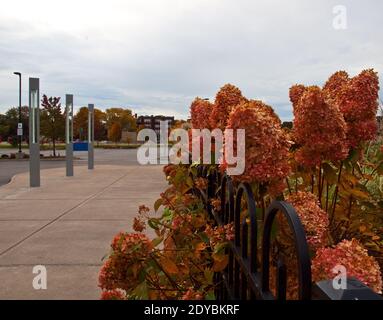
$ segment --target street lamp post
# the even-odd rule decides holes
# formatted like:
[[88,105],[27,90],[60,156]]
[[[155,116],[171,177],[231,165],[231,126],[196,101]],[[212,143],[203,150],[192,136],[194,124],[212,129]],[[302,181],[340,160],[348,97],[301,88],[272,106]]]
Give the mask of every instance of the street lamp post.
[[69,176],[73,176],[73,95],[69,94],[66,94],[66,175]]
[[13,73],[19,77],[19,113],[18,118],[19,118],[18,122],[17,133],[18,137],[19,157],[21,157],[21,146],[23,131],[22,125],[21,106],[21,73],[19,72],[15,72]]
[[30,187],[40,187],[40,145],[39,147],[40,138],[39,134],[40,128],[40,110],[39,106],[40,102],[39,95],[39,78],[29,78],[29,143],[30,157],[29,161],[30,165]]
[[92,170],[93,168],[94,170],[94,144],[93,146],[94,140],[94,104],[88,104],[88,169]]

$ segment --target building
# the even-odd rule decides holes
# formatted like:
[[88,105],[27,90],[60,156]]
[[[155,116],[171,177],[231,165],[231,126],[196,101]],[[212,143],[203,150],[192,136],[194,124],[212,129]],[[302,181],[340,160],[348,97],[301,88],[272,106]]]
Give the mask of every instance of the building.
[[172,127],[175,121],[174,116],[169,116],[155,115],[157,116],[152,115],[148,116],[148,115],[141,116],[137,116],[137,114],[135,115],[136,119],[137,128],[144,128],[151,129],[155,131],[157,135],[157,139],[159,140],[160,132],[160,121],[167,121],[169,129]]

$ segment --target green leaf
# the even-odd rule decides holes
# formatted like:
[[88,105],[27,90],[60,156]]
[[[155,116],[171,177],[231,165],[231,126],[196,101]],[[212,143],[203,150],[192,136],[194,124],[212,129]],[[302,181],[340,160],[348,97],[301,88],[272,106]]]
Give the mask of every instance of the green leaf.
[[157,230],[158,228],[158,220],[154,218],[152,218],[148,220],[148,224],[150,228],[151,227],[153,229]]
[[204,272],[205,279],[206,279],[208,284],[213,284],[213,280],[214,272],[209,269],[205,269]]
[[154,204],[154,210],[157,212],[159,208],[163,203],[163,199],[161,198],[160,198],[156,200]]
[[163,212],[162,217],[168,217],[172,215],[172,211],[168,208],[165,208]]
[[214,290],[210,290],[205,296],[205,299],[208,300],[216,300],[214,292]]
[[224,253],[224,251],[226,247],[226,243],[219,243],[219,244],[215,246],[214,251],[215,254],[219,254]]
[[138,285],[133,291],[132,293],[138,298],[143,300],[147,300],[148,298],[148,290],[147,286],[146,281],[144,281]]
[[208,236],[205,234],[207,233],[201,232],[199,235],[200,238],[203,242],[208,243],[210,242],[210,240]]

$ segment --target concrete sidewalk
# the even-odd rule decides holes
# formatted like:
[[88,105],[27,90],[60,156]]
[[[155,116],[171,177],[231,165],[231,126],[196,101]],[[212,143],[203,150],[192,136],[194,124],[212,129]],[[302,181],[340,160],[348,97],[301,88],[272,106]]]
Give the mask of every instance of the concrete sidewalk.
[[[75,177],[65,177],[65,168],[42,170],[41,188],[29,188],[29,175],[25,173],[15,176],[11,183],[0,188],[0,299],[98,299],[100,295],[97,279],[103,256],[109,252],[110,241],[118,231],[132,231],[132,221],[140,204],[147,204],[150,208],[167,185],[160,166],[121,166],[101,165],[90,171],[85,167],[75,167]],[[44,265],[47,269],[47,290],[35,290],[31,284],[36,275],[31,272],[35,265]]]

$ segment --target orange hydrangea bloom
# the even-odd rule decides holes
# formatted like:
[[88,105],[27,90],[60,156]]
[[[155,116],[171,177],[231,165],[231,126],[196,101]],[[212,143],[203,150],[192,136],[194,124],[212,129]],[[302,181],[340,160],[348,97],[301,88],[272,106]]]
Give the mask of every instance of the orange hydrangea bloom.
[[345,159],[348,154],[348,147],[346,137],[346,132],[347,128],[342,114],[336,105],[332,104],[326,102],[322,90],[316,86],[312,86],[306,88],[298,102],[294,107],[294,127],[293,125],[294,138],[298,148],[296,155],[296,160],[300,163],[309,167],[319,165],[322,161],[327,160],[335,161]]
[[205,128],[209,129],[210,127],[210,115],[212,111],[213,105],[213,104],[208,101],[205,100],[198,97],[192,102],[190,109],[192,127],[196,129],[205,129]]
[[[288,162],[288,155],[290,144],[284,131],[282,130],[279,119],[271,107],[266,105],[260,101],[250,100],[239,105],[231,113],[228,122],[227,128],[232,129],[245,129],[245,147],[246,145],[245,172],[241,175],[232,176],[234,180],[246,182],[251,182],[255,181],[271,185],[275,184],[281,186],[281,183],[289,173],[290,169]],[[234,152],[236,152],[236,139],[234,139]],[[223,163],[222,168],[225,169],[228,165]]]
[[292,103],[294,108],[296,108],[300,99],[302,96],[306,88],[305,86],[300,84],[295,84],[297,85],[294,85],[290,88],[289,93],[290,100]]
[[350,147],[357,147],[361,142],[373,140],[376,136],[377,128],[376,114],[378,109],[378,103],[379,81],[377,73],[373,69],[364,70],[358,75],[350,79],[347,73],[343,71],[336,73],[330,77],[324,87],[324,91],[331,104],[336,104],[342,113],[347,124],[347,135]]
[[210,117],[210,124],[212,129],[217,128],[224,130],[226,126],[229,115],[233,108],[242,102],[247,100],[242,95],[240,89],[230,84],[226,84],[219,90],[216,96],[215,101]]
[[153,246],[149,238],[145,235],[141,233],[118,233],[111,243],[112,253],[103,266],[99,275],[99,286],[104,290],[109,290],[120,289],[127,290],[139,284],[139,280],[136,275],[145,267],[145,262],[152,250]]
[[311,249],[316,250],[321,247],[327,246],[327,238],[329,223],[328,217],[327,213],[320,208],[319,203],[317,198],[314,194],[307,192],[303,192],[299,191],[296,193],[294,193],[288,196],[286,200],[294,207],[304,227],[306,234],[308,243]]
[[382,281],[381,272],[378,264],[374,257],[368,255],[368,251],[355,239],[350,240],[344,240],[336,245],[334,248],[323,248],[318,250],[315,257],[312,261],[312,272],[313,280],[317,281],[334,278],[336,274],[332,271],[335,266],[340,265],[345,266],[347,273],[347,277],[355,277],[376,292],[381,294],[382,288]]

